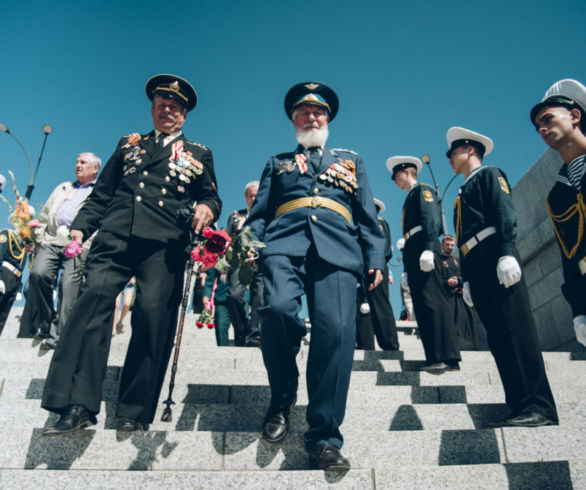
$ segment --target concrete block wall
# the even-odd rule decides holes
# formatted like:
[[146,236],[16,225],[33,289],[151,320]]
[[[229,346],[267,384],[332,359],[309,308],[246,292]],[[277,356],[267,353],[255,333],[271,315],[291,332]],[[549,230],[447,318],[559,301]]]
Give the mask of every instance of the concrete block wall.
[[518,216],[517,247],[521,258],[525,280],[528,287],[532,310],[536,323],[539,339],[543,350],[583,350],[575,338],[570,307],[563,297],[560,289],[563,282],[560,252],[548,214],[545,199],[563,162],[558,153],[548,149],[518,182],[513,188],[512,199]]

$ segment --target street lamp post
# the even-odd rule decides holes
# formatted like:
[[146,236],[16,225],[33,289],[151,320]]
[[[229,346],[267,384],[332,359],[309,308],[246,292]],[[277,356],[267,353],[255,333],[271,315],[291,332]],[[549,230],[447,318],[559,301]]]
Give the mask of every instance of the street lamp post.
[[40,154],[37,163],[36,168],[33,172],[33,164],[31,159],[25,147],[20,141],[9,129],[6,125],[0,122],[0,131],[6,132],[8,134],[15,140],[24,152],[29,164],[30,169],[31,177],[30,183],[28,184],[25,196],[26,200],[30,200],[34,187],[34,182],[37,174],[44,150],[46,142],[48,135],[52,133],[53,129],[49,124],[43,125],[42,129],[44,134],[44,138]]
[[436,192],[438,196],[438,203],[440,207],[442,226],[442,230],[444,236],[448,233],[446,220],[442,202],[443,202],[443,195],[440,197],[439,187],[435,178],[430,162],[430,157],[427,153],[421,156],[421,161],[426,164],[430,171]]

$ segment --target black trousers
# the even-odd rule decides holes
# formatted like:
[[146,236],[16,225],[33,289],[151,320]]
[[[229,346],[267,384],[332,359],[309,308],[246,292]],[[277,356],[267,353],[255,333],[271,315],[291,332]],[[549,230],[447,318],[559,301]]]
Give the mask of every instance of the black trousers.
[[389,289],[388,284],[389,270],[387,265],[385,265],[382,283],[371,291],[365,290],[366,297],[370,306],[370,314],[362,315],[359,311],[360,304],[358,304],[357,311],[357,343],[357,349],[374,350],[374,336],[376,336],[377,342],[381,349],[386,350],[399,350],[399,345],[396,324],[392,307],[389,300]]
[[173,242],[166,243],[132,237],[126,238],[107,232],[100,232],[95,239],[84,269],[86,278],[50,364],[42,400],[42,408],[59,413],[70,404],[83,404],[90,412],[98,413],[110,346],[113,309],[116,297],[131,277],[136,275],[136,297],[131,321],[132,333],[121,377],[117,415],[146,423],[152,423],[173,344],[182,289],[185,259],[184,244]]
[[246,292],[247,288],[239,281],[238,276],[239,268],[229,272],[229,291],[227,299],[227,304],[232,325],[233,325],[235,337],[235,345],[239,346],[252,345],[257,345],[260,341],[262,317],[258,310],[264,305],[264,286],[262,273],[257,264],[253,268],[253,279],[250,285],[250,320],[247,309]]
[[435,261],[435,268],[429,272],[420,271],[419,258],[423,249],[418,242],[420,232],[406,242],[404,253],[404,261],[415,315],[427,362],[431,364],[441,362],[454,363],[461,360],[458,341],[456,337],[452,306],[449,302],[442,284],[442,272],[436,256]]
[[524,413],[537,412],[554,421],[558,420],[556,407],[548,381],[532,315],[526,286],[523,276],[520,282],[508,288],[499,284],[496,270],[499,257],[494,236],[488,238],[475,247],[464,259],[463,268],[470,283],[472,298],[476,309],[487,331],[488,345],[497,365],[505,393],[507,406],[511,409],[513,416]]
[[21,285],[21,278],[16,276],[13,272],[6,268],[1,266],[1,260],[0,263],[0,277],[3,281],[5,285],[5,292],[0,295],[0,335],[2,332],[11,309]]

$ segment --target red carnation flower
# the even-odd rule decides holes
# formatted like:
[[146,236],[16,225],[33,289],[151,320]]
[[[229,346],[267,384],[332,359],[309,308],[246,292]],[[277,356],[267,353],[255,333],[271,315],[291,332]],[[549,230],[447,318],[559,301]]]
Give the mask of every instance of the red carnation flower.
[[204,324],[200,322],[196,322],[196,326],[198,329],[202,329],[204,326]]
[[207,328],[209,329],[213,329],[214,327],[214,323],[211,322],[207,324]]
[[213,232],[212,236],[208,238],[207,242],[204,246],[204,250],[211,253],[216,254],[222,255],[226,251],[229,246],[231,242],[231,238],[228,233],[223,230],[218,230]]

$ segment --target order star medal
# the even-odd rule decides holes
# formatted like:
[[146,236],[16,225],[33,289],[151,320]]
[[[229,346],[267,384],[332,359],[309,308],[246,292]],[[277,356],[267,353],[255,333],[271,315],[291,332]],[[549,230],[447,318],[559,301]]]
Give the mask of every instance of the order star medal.
[[306,155],[302,154],[296,154],[295,157],[295,161],[298,167],[301,174],[303,174],[307,172],[307,166],[306,162],[307,158]]
[[179,141],[175,142],[172,147],[172,161],[176,162],[179,158],[180,153],[183,151],[183,141],[179,140]]

